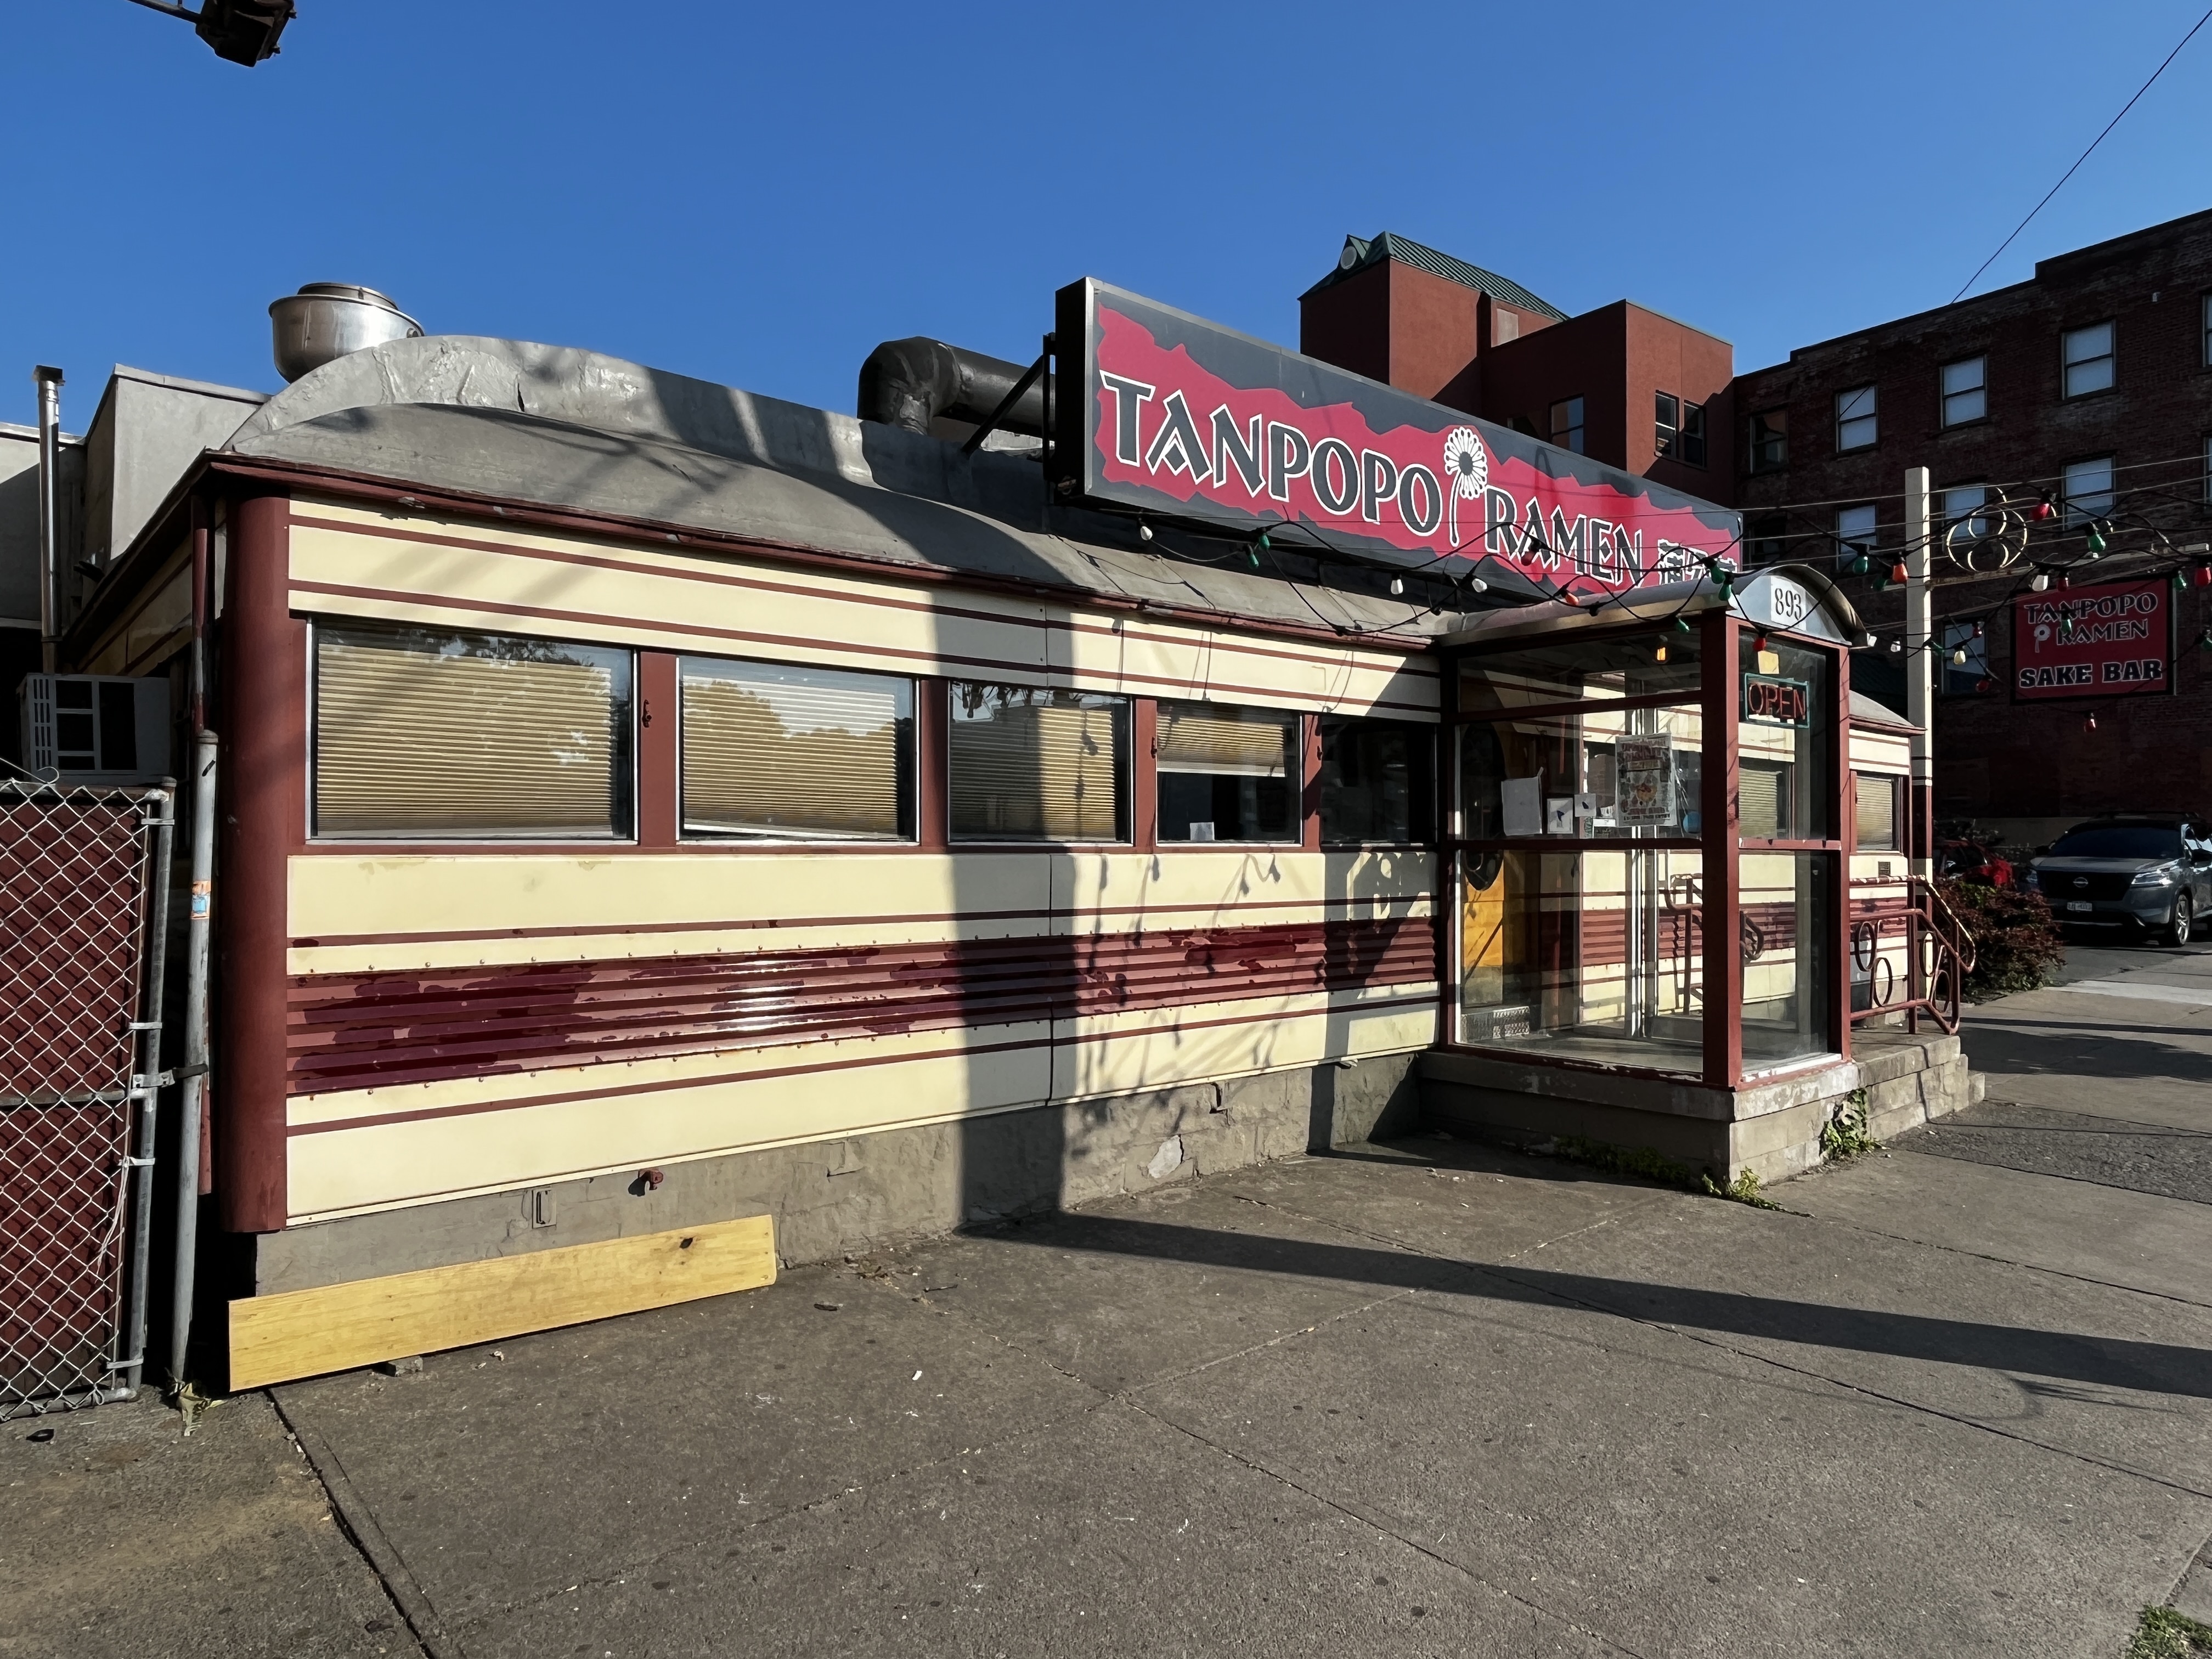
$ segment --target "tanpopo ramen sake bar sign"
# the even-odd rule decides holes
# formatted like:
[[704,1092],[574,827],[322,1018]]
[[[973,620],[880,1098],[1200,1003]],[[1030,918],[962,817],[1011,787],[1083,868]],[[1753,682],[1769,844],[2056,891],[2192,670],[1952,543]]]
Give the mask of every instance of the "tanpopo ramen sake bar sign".
[[1055,473],[1086,499],[1253,534],[1281,526],[1306,526],[1326,545],[1387,562],[1462,574],[1480,561],[1485,579],[1510,588],[1517,574],[1536,592],[1598,595],[1699,574],[1708,556],[1736,565],[1739,515],[1567,452],[1086,278],[1058,294]]
[[2014,701],[2136,695],[2169,690],[2172,641],[2172,596],[2164,581],[2154,579],[2048,591],[2015,598],[2013,609],[2013,676]]

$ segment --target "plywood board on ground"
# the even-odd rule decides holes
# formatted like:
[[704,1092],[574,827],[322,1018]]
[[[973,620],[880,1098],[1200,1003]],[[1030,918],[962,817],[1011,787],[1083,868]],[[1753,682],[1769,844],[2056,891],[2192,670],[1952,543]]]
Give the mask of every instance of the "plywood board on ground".
[[234,1391],[765,1285],[775,1279],[773,1218],[759,1216],[234,1301],[229,1305],[230,1386]]

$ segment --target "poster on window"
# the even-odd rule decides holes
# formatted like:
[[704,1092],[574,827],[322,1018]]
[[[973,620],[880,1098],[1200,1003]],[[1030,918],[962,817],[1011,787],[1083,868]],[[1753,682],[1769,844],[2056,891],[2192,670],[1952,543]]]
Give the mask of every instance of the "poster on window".
[[1617,746],[1617,819],[1624,826],[1672,827],[1677,821],[1674,759],[1670,736],[1662,734],[1620,738]]
[[2051,590],[2015,598],[2013,607],[2013,694],[2016,702],[2164,693],[2169,690],[2173,630],[2172,594],[2163,580],[2149,579]]

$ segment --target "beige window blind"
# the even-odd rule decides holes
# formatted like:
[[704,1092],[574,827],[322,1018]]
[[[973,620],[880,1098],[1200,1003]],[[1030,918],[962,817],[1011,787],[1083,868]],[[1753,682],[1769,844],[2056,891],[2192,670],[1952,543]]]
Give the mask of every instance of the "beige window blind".
[[884,677],[690,658],[682,660],[683,820],[686,834],[759,837],[892,840],[910,836],[909,790],[913,692],[910,681]]
[[605,837],[629,835],[629,655],[625,652],[502,636],[319,623],[316,631],[314,828],[319,835],[366,837],[483,836]]
[[949,744],[951,831],[955,838],[969,840],[1111,841],[1124,839],[1121,809],[1125,785],[1127,705],[1117,698],[1011,688],[956,685]]
[[1275,778],[1286,776],[1296,716],[1194,705],[1163,704],[1159,708],[1156,751],[1158,772]]
[[1895,776],[1856,773],[1856,845],[1860,851],[1898,851],[1898,793],[1899,781]]
[[1782,836],[1781,821],[1788,771],[1785,766],[1745,758],[1740,763],[1738,833],[1741,837],[1772,839]]

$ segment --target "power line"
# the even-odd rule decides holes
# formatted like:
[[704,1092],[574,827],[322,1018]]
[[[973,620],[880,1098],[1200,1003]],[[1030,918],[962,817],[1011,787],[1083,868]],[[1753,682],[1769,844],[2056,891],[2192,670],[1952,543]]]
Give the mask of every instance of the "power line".
[[1956,304],[2067,182],[2160,76],[2192,38],[2212,17],[2212,9],[2208,9],[2111,121],[1999,246],[1967,280],[1950,303]]

